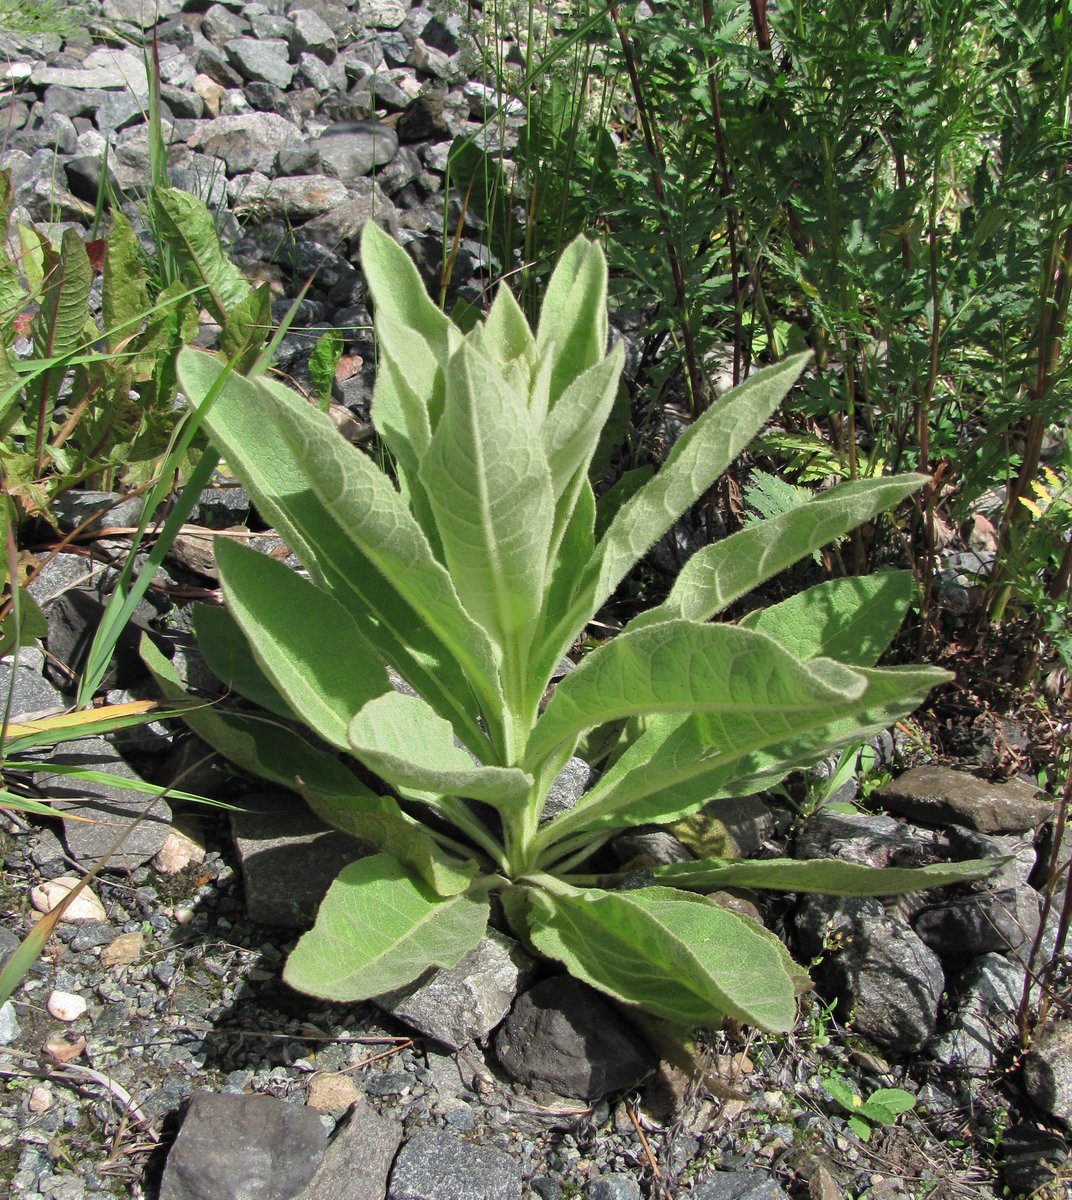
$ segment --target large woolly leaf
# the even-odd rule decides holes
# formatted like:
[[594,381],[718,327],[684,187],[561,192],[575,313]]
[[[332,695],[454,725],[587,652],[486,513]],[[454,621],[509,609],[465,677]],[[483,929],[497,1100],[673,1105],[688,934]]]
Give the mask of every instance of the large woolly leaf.
[[[396,508],[383,513],[375,503],[365,505],[366,518],[383,517],[379,533],[404,569],[388,577],[353,541],[361,532],[356,514],[346,525],[335,518],[314,490],[314,479],[331,467],[330,457],[344,441],[333,432],[326,460],[306,462],[284,434],[280,414],[287,410],[294,418],[287,427],[300,429],[305,421],[329,420],[287,389],[264,381],[253,381],[231,374],[204,420],[211,437],[256,503],[259,513],[276,528],[309,572],[314,582],[326,588],[349,610],[364,634],[416,689],[450,716],[460,736],[471,748],[487,742],[468,702],[471,681],[479,671],[464,672],[429,626],[428,618],[399,592],[396,583],[416,587],[422,578],[421,564],[434,569],[427,546],[405,536],[416,527],[395,494]],[[203,404],[224,369],[216,358],[188,348],[179,355],[178,370],[183,389],[194,404]],[[449,579],[443,572],[444,601],[428,612],[440,621],[448,622]],[[469,622],[476,635],[464,647],[471,656],[480,653],[480,628]],[[371,485],[379,495],[394,491],[383,477]],[[330,443],[318,436],[309,449],[315,454]],[[390,532],[396,514],[399,518],[395,537]],[[369,478],[376,468],[366,461]]]
[[524,801],[533,783],[532,777],[517,769],[480,765],[456,742],[452,727],[420,698],[391,692],[368,702],[354,718],[349,727],[349,742],[354,754],[370,769],[397,788],[476,799],[503,810],[516,810]]
[[466,847],[457,847],[454,854],[448,853],[418,821],[404,813],[394,798],[368,795],[325,796],[303,785],[300,790],[316,815],[340,830],[390,855],[419,875],[441,896],[451,896],[466,890],[477,872],[477,863],[465,859]]
[[916,586],[909,571],[889,571],[862,577],[839,578],[821,583],[769,608],[750,613],[739,626],[765,632],[803,660],[823,655],[845,663],[868,666],[874,664],[886,649],[899,628]]
[[326,741],[342,749],[348,748],[347,730],[353,717],[370,699],[391,690],[384,666],[347,609],[334,598],[281,563],[241,544],[218,538],[215,550],[221,584],[228,608],[241,629],[261,669],[288,704]]
[[339,1002],[352,1002],[369,999],[413,981],[431,966],[452,967],[479,942],[486,928],[489,911],[488,900],[463,893],[441,898],[422,880],[414,879],[397,859],[382,853],[355,862],[344,869],[330,887],[320,907],[314,927],[299,940],[284,969],[284,979],[296,989]]
[[200,651],[210,669],[228,689],[287,721],[295,720],[296,715],[289,707],[274,685],[264,673],[253,654],[249,643],[231,614],[225,608],[201,604],[194,607],[194,627]]
[[529,894],[532,943],[543,953],[564,963],[571,973],[617,999],[684,1026],[718,1025],[726,1015],[767,1030],[789,1030],[795,1015],[795,989],[783,957],[760,932],[734,914],[697,896],[667,888],[656,887],[612,892],[591,889],[566,895],[533,889]]
[[949,863],[937,863],[918,868],[874,867],[833,859],[775,859],[748,861],[716,861],[672,864],[654,868],[653,873],[658,880],[680,887],[710,889],[742,887],[848,896],[878,896],[893,895],[974,880],[988,875],[1007,860],[990,858]]
[[601,607],[631,568],[669,528],[705,492],[754,436],[793,385],[810,356],[798,355],[756,373],[698,419],[676,443],[664,466],[617,510],[591,562],[581,568],[574,598],[566,615],[541,637],[542,651],[535,671],[540,678],[548,673],[594,613]]
[[526,761],[533,770],[559,746],[571,748],[582,731],[634,714],[688,712],[716,714],[774,730],[791,728],[794,714],[836,709],[839,704],[859,698],[867,685],[857,673],[826,658],[803,664],[767,635],[730,626],[701,625],[686,621],[675,621],[623,634],[590,655],[558,685],[531,738]]
[[546,825],[535,840],[546,848],[580,831],[606,831],[646,823],[671,821],[720,795],[741,795],[756,791],[831,748],[889,726],[894,720],[915,708],[933,686],[948,679],[948,674],[933,668],[902,667],[882,669],[857,668],[852,672],[864,686],[862,692],[824,700],[813,692],[813,703],[763,710],[727,705],[723,710],[658,716],[645,721],[645,729],[573,808]]
[[706,621],[767,579],[918,490],[927,479],[921,475],[904,475],[886,479],[867,479],[839,486],[788,512],[750,525],[729,537],[696,552],[682,568],[665,603],[642,614],[631,623],[635,628],[676,617]]
[[[325,796],[374,795],[338,758],[315,747],[277,719],[219,711],[211,707],[195,707],[184,713],[184,717],[195,733],[232,763],[262,778],[293,790],[303,785]],[[170,699],[188,699],[171,663],[148,638],[143,638],[140,645],[141,656],[161,691]]]

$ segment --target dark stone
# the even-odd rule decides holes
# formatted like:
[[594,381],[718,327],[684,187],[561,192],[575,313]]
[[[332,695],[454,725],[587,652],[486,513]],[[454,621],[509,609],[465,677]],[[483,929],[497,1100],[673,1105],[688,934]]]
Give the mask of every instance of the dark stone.
[[690,1200],[787,1200],[787,1194],[774,1178],[760,1171],[726,1171],[710,1180],[695,1186],[689,1194]]
[[403,1137],[402,1127],[392,1118],[378,1114],[363,1100],[357,1102],[335,1132],[316,1174],[299,1196],[297,1200],[328,1200],[335,1197],[351,1200],[383,1200],[391,1166]]
[[20,939],[11,931],[0,925],[0,971],[2,971],[20,946]]
[[451,136],[451,130],[445,115],[445,98],[443,93],[437,91],[423,94],[406,107],[399,118],[397,128],[400,141],[410,143],[431,140],[441,140]]
[[167,1160],[159,1200],[222,1200],[225,1196],[243,1200],[291,1200],[309,1183],[325,1155],[326,1133],[316,1111],[268,1096],[201,1093],[194,1095]]
[[1007,1129],[1002,1140],[1002,1179],[1009,1193],[1015,1196],[1033,1195],[1047,1184],[1055,1183],[1056,1169],[1066,1162],[1068,1157],[1068,1145],[1057,1133],[1027,1124],[1013,1126]]
[[913,768],[874,792],[875,801],[894,814],[933,825],[963,825],[984,833],[1021,832],[1039,825],[1053,816],[1056,807],[1036,787],[1018,779],[991,782],[948,767],[931,765]]
[[901,918],[888,914],[881,902],[875,898],[810,896],[804,900],[795,918],[804,958],[822,957],[814,972],[828,997],[837,997],[846,1020],[851,1020],[855,1032],[871,1038],[883,1048],[905,1053],[918,1052],[935,1033],[939,1001],[946,981],[938,958]]
[[40,669],[43,658],[40,651],[34,647],[20,649],[17,666],[8,658],[0,663],[0,696],[10,697],[10,716],[14,719],[39,713],[60,710],[65,706],[65,697],[42,676]]
[[461,1141],[445,1131],[429,1130],[420,1133],[406,1143],[399,1153],[391,1174],[388,1200],[521,1200],[522,1188],[519,1167],[512,1157],[498,1150],[480,1148]]
[[636,1085],[655,1065],[654,1055],[641,1037],[606,999],[585,984],[566,975],[559,975],[537,984],[519,997],[495,1039],[495,1051],[505,1070],[528,1086],[567,1096],[592,1099]]
[[992,952],[1005,953],[1018,950],[1032,942],[1039,926],[1039,896],[1028,888],[997,892],[977,892],[967,896],[950,899],[922,910],[912,923],[917,935],[943,959],[970,959]]

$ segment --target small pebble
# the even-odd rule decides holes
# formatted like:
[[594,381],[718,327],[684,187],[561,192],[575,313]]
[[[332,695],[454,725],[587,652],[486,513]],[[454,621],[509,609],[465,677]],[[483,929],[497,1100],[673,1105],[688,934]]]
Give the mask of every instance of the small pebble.
[[[44,882],[31,888],[30,896],[33,907],[39,912],[48,913],[54,910],[70,893],[78,884],[78,880],[72,877],[62,877]],[[60,919],[64,923],[73,923],[87,921],[106,921],[106,913],[99,899],[87,886],[72,900]]]
[[122,934],[114,939],[111,943],[102,949],[100,959],[102,966],[108,968],[119,965],[130,965],[137,961],[143,951],[144,939],[143,934],[139,931]]
[[192,863],[199,863],[204,860],[206,851],[200,839],[203,835],[191,825],[181,828],[176,825],[169,832],[161,848],[152,860],[153,865],[161,874],[168,875],[176,874]]
[[84,1014],[87,1008],[87,1003],[84,998],[76,994],[57,990],[52,992],[47,1002],[46,1007],[49,1013],[56,1019],[69,1022],[75,1020]]
[[349,1075],[334,1073],[319,1073],[310,1080],[306,1101],[308,1106],[322,1112],[335,1113],[343,1112],[360,1099],[361,1093]]
[[28,1108],[31,1113],[40,1114],[49,1110],[53,1103],[53,1096],[50,1089],[42,1085],[36,1085],[31,1088],[28,1099]]

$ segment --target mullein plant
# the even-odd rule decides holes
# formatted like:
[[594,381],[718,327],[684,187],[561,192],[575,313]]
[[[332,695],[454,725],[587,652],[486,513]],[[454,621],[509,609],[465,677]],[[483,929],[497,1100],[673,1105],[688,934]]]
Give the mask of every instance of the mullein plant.
[[[889,726],[948,676],[932,667],[875,668],[912,595],[907,573],[831,580],[731,625],[711,620],[760,582],[908,496],[925,482],[917,474],[845,484],[695,553],[666,597],[566,674],[542,703],[557,666],[640,558],[711,485],[770,416],[807,364],[799,355],[757,373],[691,424],[658,472],[613,512],[595,495],[589,470],[619,387],[622,347],[608,348],[607,275],[602,249],[580,238],[567,247],[550,281],[535,333],[504,286],[483,322],[464,335],[429,299],[408,256],[370,221],[362,237],[362,264],[373,297],[380,358],[371,416],[394,467],[391,475],[342,438],[319,409],[263,371],[244,377],[214,354],[187,348],[178,356],[179,383],[227,464],[303,565],[304,573],[222,538],[215,544],[225,607],[200,609],[195,623],[204,657],[230,690],[261,706],[262,713],[198,709],[185,718],[238,765],[301,794],[318,815],[373,850],[342,870],[286,964],[285,979],[297,989],[340,1002],[371,998],[459,960],[485,936],[493,894],[522,942],[617,1000],[680,1026],[711,1024],[726,1016],[770,1030],[789,1029],[806,975],[771,932],[698,893],[731,886],[881,895],[975,877],[994,865],[974,862],[882,871],[837,861],[701,861],[653,867],[643,881],[595,871],[593,855],[623,829],[671,823],[719,799],[753,793],[838,746]],[[546,799],[562,767],[596,731],[607,750],[598,781],[568,810],[547,818]],[[152,645],[142,651],[168,695],[182,695],[172,668]],[[389,667],[410,686],[404,693],[391,685]]]

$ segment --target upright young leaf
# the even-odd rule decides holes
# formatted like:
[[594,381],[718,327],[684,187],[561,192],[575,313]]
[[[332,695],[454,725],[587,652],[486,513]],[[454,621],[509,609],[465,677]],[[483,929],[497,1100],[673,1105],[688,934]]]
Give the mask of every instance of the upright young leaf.
[[384,316],[412,329],[424,339],[438,360],[444,361],[461,336],[450,321],[430,299],[414,263],[398,243],[370,220],[365,223],[361,237],[361,265],[372,297],[377,318]]
[[526,398],[508,390],[493,363],[465,345],[448,364],[446,408],[419,473],[434,511],[447,565],[466,611],[485,629],[516,671],[523,671],[528,642],[540,611],[546,584],[548,542],[554,509],[550,471],[527,407]]
[[550,671],[589,619],[610,596],[629,570],[701,495],[728,466],[767,419],[803,370],[809,355],[799,355],[758,372],[699,418],[677,442],[663,467],[617,511],[590,564],[582,572],[570,610],[543,638],[535,674],[539,677]]
[[355,862],[344,869],[330,887],[322,903],[314,927],[299,940],[284,969],[284,979],[294,988],[337,1002],[349,1003],[369,999],[414,981],[431,966],[452,967],[481,940],[487,925],[489,906],[486,899],[463,893],[441,898],[422,880],[414,879],[396,859],[381,853]]
[[606,350],[608,334],[607,303],[607,271],[604,257],[597,244],[578,237],[566,247],[553,272],[543,300],[536,336],[537,351],[541,354],[553,345],[555,350],[550,389],[550,407],[553,411],[559,398],[572,381],[602,359]]

